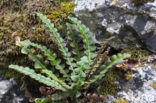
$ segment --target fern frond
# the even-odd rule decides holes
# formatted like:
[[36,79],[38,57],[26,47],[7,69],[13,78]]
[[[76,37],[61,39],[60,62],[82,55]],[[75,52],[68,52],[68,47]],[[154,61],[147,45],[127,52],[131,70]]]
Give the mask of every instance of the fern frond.
[[[40,61],[40,58],[32,53],[32,51],[26,47],[23,47],[21,51],[22,53],[26,54],[31,57],[35,60],[35,68],[42,70],[40,71],[44,73],[44,72],[42,71],[47,69],[44,63]],[[57,80],[57,78],[54,74],[48,75],[47,73],[48,76],[55,80]],[[22,45],[23,43],[24,42],[20,42],[18,43]],[[52,73],[52,72],[51,71],[51,73]]]
[[[66,97],[68,97],[73,94],[70,94],[73,92],[61,92],[59,93],[53,94],[50,99],[52,101],[49,102],[48,99],[44,98],[37,98],[35,99],[35,103],[60,103],[61,102],[57,102],[61,100],[62,101],[66,99],[68,98]],[[46,102],[47,100],[48,102]],[[64,103],[64,102],[63,101],[63,103]]]
[[25,45],[27,46],[22,48],[22,53],[24,53],[28,55],[34,59],[35,61],[35,67],[39,69],[40,69],[41,73],[44,73],[49,77],[56,81],[61,85],[64,87],[69,88],[71,88],[67,85],[66,84],[66,83],[61,80],[59,80],[53,72],[47,69],[44,63],[40,61],[42,60],[38,59],[40,58],[38,57],[37,56],[33,54],[31,50],[27,48],[29,45],[30,44],[25,43],[26,41],[22,42],[18,42],[18,44],[22,45],[20,46],[25,46]]
[[[61,100],[65,99],[69,97],[74,98],[78,98],[80,97],[82,92],[93,83],[97,83],[98,81],[98,84],[102,81],[104,76],[109,72],[114,65],[121,63],[125,61],[124,59],[130,57],[130,55],[125,53],[126,54],[121,54],[113,55],[110,60],[106,61],[108,52],[108,48],[104,53],[104,49],[107,43],[111,41],[114,37],[109,37],[111,38],[106,39],[106,42],[102,42],[103,46],[99,51],[100,52],[95,52],[96,48],[96,47],[92,39],[92,35],[88,28],[84,25],[78,19],[71,17],[68,18],[74,23],[73,25],[68,23],[67,22],[68,32],[68,38],[70,41],[70,47],[72,47],[72,55],[69,51],[66,44],[61,36],[58,32],[57,30],[47,17],[42,14],[38,13],[37,14],[39,17],[46,25],[49,29],[51,33],[51,35],[55,38],[54,40],[59,48],[58,48],[61,53],[63,57],[63,58],[58,59],[57,55],[56,54],[51,52],[47,47],[28,41],[22,41],[18,40],[15,44],[21,47],[22,47],[21,51],[23,54],[27,54],[35,63],[34,65],[35,69],[38,69],[39,74],[36,73],[34,69],[31,69],[27,67],[24,67],[16,65],[10,65],[9,68],[13,69],[31,77],[32,78],[46,85],[51,86],[59,90],[54,94],[52,96],[49,100],[54,101]],[[45,56],[43,57],[40,55],[35,55],[39,52],[35,53],[29,48],[32,47],[36,49],[40,49],[40,52],[44,53]],[[36,99],[37,103],[45,102],[49,99],[44,99],[40,98],[42,99]],[[54,71],[53,72],[53,68],[47,68],[50,66],[54,67],[58,70]],[[61,65],[64,60],[65,60],[65,64]],[[44,57],[46,57],[46,59],[44,62]],[[63,59],[63,61],[60,60]],[[61,77],[58,76],[61,75]],[[82,35],[77,35],[80,34]]]
[[99,74],[94,75],[93,77],[89,78],[89,81],[85,83],[89,84],[93,83],[98,80],[101,80],[106,74],[110,69],[110,67],[111,69],[114,65],[119,64],[123,62],[124,62],[126,61],[122,59],[124,59],[130,57],[130,54],[124,53],[125,54],[120,54],[120,53],[116,55],[113,55],[110,61],[107,61],[106,65],[101,67]]
[[61,75],[62,73],[64,77],[70,77],[66,74],[68,73],[64,70],[65,68],[64,67],[60,65],[60,61],[56,60],[56,56],[57,57],[55,53],[52,54],[50,50],[48,49],[47,48],[47,47],[39,45],[40,44],[36,44],[29,41],[24,41],[24,43],[27,43],[25,44],[30,45],[34,47],[39,48],[42,52],[43,50],[44,54],[49,58],[47,59],[51,61],[51,65],[54,65],[56,69],[60,71]]
[[82,56],[84,56],[84,52],[82,52],[83,48],[83,45],[80,44],[81,39],[79,35],[78,37],[78,34],[79,32],[75,30],[74,26],[72,24],[66,23],[68,31],[68,39],[71,41],[70,45],[73,49],[72,48],[72,53],[75,55],[74,58],[76,61],[79,61]]
[[107,44],[110,43],[114,38],[115,40],[115,36],[112,36],[110,37],[103,42],[100,44],[102,44],[100,49],[98,50],[97,55],[94,60],[92,66],[91,64],[91,68],[87,74],[86,80],[91,76],[89,75],[94,75],[94,73],[101,67],[99,66],[103,66],[101,64],[105,59],[109,51],[105,51],[103,55],[101,57],[101,54],[104,50]]
[[64,91],[66,91],[66,89],[62,87],[59,83],[54,80],[52,80],[49,78],[42,75],[36,73],[34,70],[27,67],[24,67],[16,65],[9,65],[9,68],[13,69],[24,74],[29,76],[34,79],[48,86],[51,86],[57,89]]
[[71,84],[73,85],[71,86],[73,89],[77,89],[78,88],[84,84],[84,78],[86,77],[86,73],[85,72],[88,68],[88,60],[87,56],[83,56],[79,62],[77,62],[77,68],[75,68],[75,73],[76,75],[71,76],[71,79],[75,82]]
[[69,92],[59,93],[53,94],[51,97],[52,101],[64,100],[68,98],[66,97],[70,97],[69,96],[74,94],[71,94],[72,92],[67,91]]
[[94,41],[92,39],[92,35],[89,31],[89,30],[86,26],[81,23],[82,22],[77,19],[78,18],[69,17],[70,20],[74,22],[79,30],[79,31],[82,35],[84,43],[86,44],[84,48],[86,48],[85,54],[88,56],[89,63],[88,61],[88,65],[89,67],[92,62],[92,58],[93,58],[97,55],[91,51],[93,51],[97,48],[93,45],[94,43]]
[[[87,78],[86,79],[95,74],[95,72],[99,70],[104,62],[105,58],[106,59],[108,52],[109,51],[105,51],[103,54],[99,54],[98,57],[97,59],[96,57],[96,59],[92,65],[90,71],[89,73],[88,71]],[[101,55],[101,56],[100,57],[100,55]]]
[[40,18],[46,25],[49,29],[52,34],[51,35],[55,37],[55,41],[58,45],[60,48],[59,49],[62,53],[65,60],[67,60],[66,63],[70,66],[69,69],[73,71],[74,69],[75,63],[73,63],[73,58],[69,57],[71,56],[71,54],[68,50],[68,48],[66,48],[66,44],[64,43],[62,38],[55,27],[54,28],[54,24],[52,24],[48,18],[42,14],[38,13],[37,14]]

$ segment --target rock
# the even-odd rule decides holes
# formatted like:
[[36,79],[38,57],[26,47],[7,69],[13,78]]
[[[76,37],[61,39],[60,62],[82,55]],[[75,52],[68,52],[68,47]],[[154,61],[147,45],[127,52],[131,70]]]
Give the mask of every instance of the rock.
[[12,79],[8,80],[1,80],[0,83],[0,103],[30,103],[27,101],[29,100],[25,98],[24,92],[22,92],[18,89],[21,88],[15,83],[16,82]]
[[155,52],[156,50],[156,35],[154,35],[152,36],[146,40],[146,42],[147,48],[153,52]]
[[108,99],[107,103],[113,103],[121,98],[128,101],[128,103],[156,103],[156,67],[153,66],[153,64],[156,64],[156,63],[151,63],[154,62],[156,59],[156,55],[151,55],[147,60],[147,64],[145,63],[142,67],[136,68],[132,68],[133,74],[132,78],[128,80],[124,80],[123,77],[118,81],[121,87],[120,90],[117,91],[117,95],[116,97],[109,95],[108,96],[107,101]]
[[77,5],[75,8],[76,13],[78,17],[82,20],[84,24],[88,26],[92,32],[96,34],[96,39],[100,41],[103,41],[105,37],[106,38],[110,36],[115,35],[119,38],[110,44],[113,47],[117,49],[125,49],[132,45],[141,46],[146,48],[152,52],[156,53],[156,0],[152,2],[145,3],[145,4],[140,6],[136,6],[132,1],[133,0],[121,0],[117,1],[117,0],[115,5],[112,4],[113,0],[76,0]]
[[[123,98],[127,100],[131,103],[155,103],[156,101],[156,89],[151,86],[152,83],[156,83],[156,69],[149,67],[147,68],[138,68],[135,73],[133,78],[133,82],[129,82],[132,84],[128,85],[124,85],[123,84],[124,88],[130,88],[127,90],[123,90],[119,92],[118,93],[118,97]],[[126,84],[128,84],[127,82]]]

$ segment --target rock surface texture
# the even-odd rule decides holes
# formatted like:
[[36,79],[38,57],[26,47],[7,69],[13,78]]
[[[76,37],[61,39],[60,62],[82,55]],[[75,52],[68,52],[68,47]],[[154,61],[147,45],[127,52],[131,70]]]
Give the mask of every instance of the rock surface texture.
[[134,45],[143,47],[151,51],[152,52],[156,53],[156,0],[152,1],[154,2],[149,2],[139,6],[135,5],[132,1],[133,0],[116,0],[116,3],[112,2],[115,0],[76,0],[77,5],[75,8],[76,13],[79,18],[83,21],[83,23],[87,25],[91,30],[93,32],[96,34],[96,39],[100,41],[112,35],[117,35],[118,39],[111,43],[111,46],[116,48],[117,49],[122,49],[129,48],[129,46]]
[[21,92],[19,88],[21,88],[15,83],[16,82],[12,79],[8,80],[0,80],[0,103],[29,103],[24,94],[24,92]]
[[152,55],[148,58],[148,62],[151,62],[147,64],[146,64],[142,67],[137,68],[133,69],[132,68],[133,73],[132,78],[126,81],[122,80],[119,81],[119,82],[121,85],[121,90],[116,94],[118,95],[117,97],[111,96],[109,94],[107,103],[112,103],[112,102],[121,98],[128,101],[128,103],[156,103],[156,67],[154,66],[156,61],[156,55]]

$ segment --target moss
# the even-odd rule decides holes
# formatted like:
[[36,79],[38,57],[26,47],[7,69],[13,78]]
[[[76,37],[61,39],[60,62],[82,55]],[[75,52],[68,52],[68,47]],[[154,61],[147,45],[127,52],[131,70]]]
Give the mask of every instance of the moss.
[[119,99],[114,102],[115,103],[128,103],[128,101],[122,98]]
[[149,52],[140,48],[133,46],[128,49],[123,50],[120,52],[124,53],[128,53],[131,54],[131,58],[135,60],[138,60],[142,58],[146,58],[151,54]]
[[12,77],[12,79],[13,77],[16,82],[20,82],[21,80],[20,79],[22,76],[22,74],[15,72],[17,71],[3,69],[3,70],[0,71],[0,75],[4,75],[4,79],[8,79]]
[[154,88],[155,90],[156,88],[156,83],[151,83],[150,86]]
[[3,32],[1,33],[0,34],[0,40],[3,38],[4,34]]
[[[22,59],[26,57],[24,56],[25,57],[18,56],[22,54],[20,54],[20,50],[17,46],[16,48],[15,42],[12,36],[12,34],[16,32],[16,36],[20,36],[21,40],[29,39],[30,41],[34,42],[39,43],[48,47],[49,48],[53,48],[55,47],[51,46],[53,44],[52,39],[54,38],[50,38],[49,34],[50,34],[46,27],[44,25],[39,19],[36,15],[37,12],[41,12],[46,15],[51,15],[51,21],[55,23],[56,27],[63,28],[65,21],[66,23],[67,17],[68,15],[72,15],[73,13],[74,5],[76,4],[72,3],[67,3],[71,0],[53,0],[55,1],[47,0],[41,0],[43,1],[37,0],[10,0],[0,0],[0,9],[3,11],[1,12],[0,13],[0,60],[0,65],[1,69],[0,70],[0,74],[5,74],[5,78],[13,77],[18,78],[19,78],[17,73],[17,77],[16,77],[15,72],[13,73],[8,72],[8,68],[7,70],[9,64],[17,64],[22,65],[27,64],[27,59]],[[31,66],[30,63],[29,66]]]
[[132,78],[133,74],[132,72],[129,72],[125,73],[125,79],[128,80],[131,78]]
[[120,71],[118,71],[114,69],[115,70],[110,71],[104,79],[103,81],[98,88],[97,91],[98,94],[103,94],[101,95],[107,96],[108,94],[116,96],[116,94],[117,96],[116,91],[119,86],[118,82],[117,84],[116,82],[117,78],[118,80],[119,78]]
[[74,13],[74,7],[77,5],[74,3],[61,3],[61,7],[60,10],[54,11],[52,12],[48,15],[47,16],[50,20],[51,18],[51,20],[58,28],[58,30],[61,30],[65,28],[65,22],[69,21],[68,20],[68,18],[66,17],[73,15]]
[[12,11],[17,11],[21,10],[22,5],[23,5],[26,0],[22,1],[24,0],[0,0],[0,7],[1,11],[3,8],[10,9]]

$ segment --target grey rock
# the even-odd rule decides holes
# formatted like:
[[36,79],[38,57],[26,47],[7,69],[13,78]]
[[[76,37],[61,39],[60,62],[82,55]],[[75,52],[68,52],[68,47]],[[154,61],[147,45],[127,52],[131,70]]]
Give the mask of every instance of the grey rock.
[[116,97],[109,95],[108,96],[107,101],[108,99],[107,103],[114,103],[114,101],[119,99],[122,98],[128,101],[128,103],[156,103],[156,89],[150,85],[153,83],[156,83],[156,69],[153,65],[153,64],[154,63],[150,64],[156,60],[156,55],[152,55],[148,58],[148,62],[150,62],[150,63],[144,64],[143,66],[138,68],[134,68],[132,69],[133,73],[132,78],[128,80],[122,80],[122,77],[119,81],[120,87],[121,85],[120,91],[117,92],[117,96]]
[[9,87],[10,89],[13,84],[6,80],[2,81],[0,83],[0,98],[2,99],[4,94],[6,94],[6,92],[7,94]]
[[24,92],[20,91],[19,89],[20,87],[15,83],[16,82],[12,79],[8,80],[1,80],[0,83],[0,103],[30,103],[27,101],[29,100],[25,98]]
[[133,0],[120,0],[114,5],[112,5],[113,0],[78,0],[74,1],[78,4],[75,8],[76,13],[78,17],[82,20],[84,24],[88,26],[93,33],[96,34],[96,38],[98,41],[102,41],[110,36],[115,35],[119,38],[110,44],[113,47],[117,49],[124,49],[128,48],[132,45],[141,46],[145,48],[146,48],[152,52],[156,53],[156,0],[153,2],[149,2],[141,6],[138,6],[134,5],[131,1]]
[[152,36],[148,38],[147,38],[146,42],[147,48],[151,50],[153,52],[155,52],[156,50],[156,35],[154,35]]

